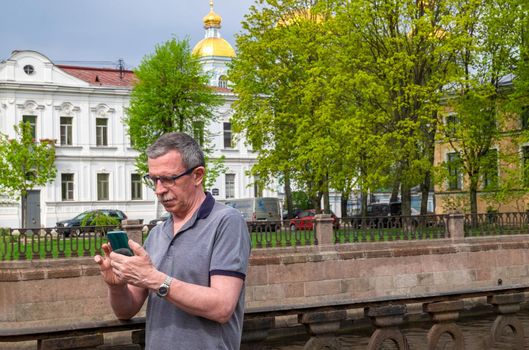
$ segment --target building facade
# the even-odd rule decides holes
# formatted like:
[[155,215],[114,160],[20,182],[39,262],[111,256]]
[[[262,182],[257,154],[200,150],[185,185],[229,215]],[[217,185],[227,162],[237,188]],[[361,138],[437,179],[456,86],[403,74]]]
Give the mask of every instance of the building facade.
[[[27,50],[13,52],[10,58],[0,63],[0,131],[11,138],[15,137],[14,126],[21,121],[29,121],[33,127],[36,139],[53,139],[56,143],[56,159],[57,175],[53,182],[45,186],[33,189],[28,196],[28,215],[26,224],[20,222],[20,201],[0,193],[0,227],[53,227],[57,221],[70,218],[86,210],[100,208],[122,209],[131,219],[143,219],[147,221],[160,215],[162,210],[154,193],[145,186],[134,165],[137,153],[131,146],[126,127],[123,122],[130,100],[130,93],[135,80],[133,72],[125,70],[58,65],[39,52]],[[222,97],[224,103],[216,109],[217,120],[208,130],[213,136],[214,158],[224,156],[227,172],[219,176],[210,190],[217,199],[252,197],[256,195],[277,196],[276,191],[254,188],[253,179],[247,175],[255,161],[257,155],[246,147],[243,140],[235,141],[231,131],[230,117],[233,113],[231,107],[236,98],[229,88],[226,78],[227,64],[236,53],[220,35],[221,18],[212,9],[204,19],[206,37],[195,47],[194,52],[200,56],[205,70],[211,72],[211,84]]]

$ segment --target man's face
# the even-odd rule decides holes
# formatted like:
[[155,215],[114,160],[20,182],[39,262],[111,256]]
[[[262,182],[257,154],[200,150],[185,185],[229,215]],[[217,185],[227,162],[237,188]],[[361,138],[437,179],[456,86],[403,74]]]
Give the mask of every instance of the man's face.
[[[176,179],[172,185],[162,185],[161,181],[157,181],[155,185],[155,192],[166,211],[179,215],[185,215],[191,209],[194,195],[197,190],[197,177],[194,171],[199,171],[199,169],[204,169],[199,167],[189,174]],[[173,176],[181,174],[188,170],[184,166],[179,152],[175,151],[171,151],[166,154],[154,159],[148,159],[149,175],[152,177]]]

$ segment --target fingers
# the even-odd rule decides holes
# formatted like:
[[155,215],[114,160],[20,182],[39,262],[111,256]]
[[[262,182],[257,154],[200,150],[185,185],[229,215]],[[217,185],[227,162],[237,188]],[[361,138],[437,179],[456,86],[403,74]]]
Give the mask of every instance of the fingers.
[[103,245],[102,243],[102,248],[105,254],[105,256],[109,256],[112,251],[110,244],[106,243],[104,243]]
[[147,253],[143,247],[136,242],[132,240],[129,239],[128,243],[130,247],[136,256],[147,256]]

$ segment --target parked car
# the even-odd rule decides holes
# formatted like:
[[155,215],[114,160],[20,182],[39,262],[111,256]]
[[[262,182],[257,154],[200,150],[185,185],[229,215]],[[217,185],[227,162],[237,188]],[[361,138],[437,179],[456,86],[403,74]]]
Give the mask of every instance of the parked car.
[[291,217],[288,216],[288,212],[287,210],[283,210],[282,216],[283,220],[288,220],[286,219],[294,218],[305,209],[301,209],[297,208],[295,209],[293,209]]
[[[291,219],[289,225],[292,230],[314,230],[314,221],[316,213],[316,209],[307,209],[309,210],[304,210],[298,213],[295,217]],[[333,228],[337,230],[340,226],[339,221],[335,214],[331,211],[331,216],[333,220]]]
[[[398,226],[401,226],[402,206],[402,202],[391,202],[389,203],[372,203],[367,206],[366,215],[362,216],[361,214],[355,215],[351,218],[351,223],[354,228],[366,227],[373,228],[386,228]],[[419,214],[419,212],[413,208],[411,208],[411,215],[414,216]]]
[[74,218],[57,222],[56,227],[59,233],[63,233],[67,237],[73,234],[78,234],[81,232],[80,228],[83,221],[87,218],[84,226],[95,226],[94,217],[98,215],[104,215],[116,219],[121,223],[121,221],[127,219],[127,215],[120,210],[114,209],[95,209],[93,210],[86,211],[74,217]]
[[278,198],[270,197],[257,197],[253,198],[229,199],[219,200],[219,201],[238,210],[246,221],[249,223],[251,229],[254,230],[258,228],[264,228],[271,225],[275,228],[281,220],[281,203]]
[[168,219],[171,215],[170,213],[166,212],[159,217],[150,221],[149,224],[152,225],[156,225],[162,223]]

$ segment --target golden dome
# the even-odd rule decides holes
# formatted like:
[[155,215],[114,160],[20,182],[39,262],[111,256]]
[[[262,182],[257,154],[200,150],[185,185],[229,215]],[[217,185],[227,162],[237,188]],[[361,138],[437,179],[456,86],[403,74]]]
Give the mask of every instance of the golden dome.
[[213,0],[210,0],[210,10],[208,14],[203,18],[204,27],[207,28],[220,28],[222,20],[222,19],[219,15],[214,12],[213,7]]
[[202,57],[214,56],[229,57],[236,57],[235,52],[231,45],[227,41],[222,38],[218,37],[210,37],[208,38],[203,38],[200,42],[196,44],[192,51],[193,54]]
[[222,18],[212,10],[210,10],[210,11],[203,19],[204,27],[207,28],[213,27],[217,27],[217,28],[221,26]]

